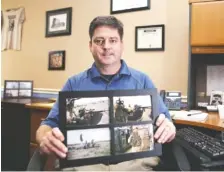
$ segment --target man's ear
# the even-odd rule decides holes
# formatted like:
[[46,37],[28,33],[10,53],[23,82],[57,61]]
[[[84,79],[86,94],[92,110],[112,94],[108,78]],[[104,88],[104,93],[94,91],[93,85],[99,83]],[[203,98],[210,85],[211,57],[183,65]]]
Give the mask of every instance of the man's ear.
[[89,48],[91,51],[92,44],[92,40],[90,40],[89,43]]

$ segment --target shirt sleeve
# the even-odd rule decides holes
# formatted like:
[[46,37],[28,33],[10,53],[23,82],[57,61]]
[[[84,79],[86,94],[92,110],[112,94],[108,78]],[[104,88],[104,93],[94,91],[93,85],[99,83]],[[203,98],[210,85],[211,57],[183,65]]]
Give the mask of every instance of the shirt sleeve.
[[[57,101],[54,104],[47,117],[44,121],[41,122],[41,125],[47,125],[51,127],[52,128],[58,127],[59,123],[59,104],[58,100],[59,101],[57,97]],[[62,91],[71,91],[72,89],[69,78],[61,90]]]
[[[163,101],[162,100],[161,96],[158,94],[159,106],[159,112],[160,114],[164,114],[166,117],[167,118],[171,120],[171,117],[167,107],[165,105]],[[155,87],[151,79],[147,76],[146,75],[144,88],[148,88],[148,89],[152,88],[156,88]]]

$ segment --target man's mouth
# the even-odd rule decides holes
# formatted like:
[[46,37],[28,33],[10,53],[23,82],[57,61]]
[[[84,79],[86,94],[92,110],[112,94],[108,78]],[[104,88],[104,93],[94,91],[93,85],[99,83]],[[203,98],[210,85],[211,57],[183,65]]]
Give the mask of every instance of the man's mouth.
[[102,54],[102,56],[111,56],[113,54],[111,53],[104,53],[106,54]]

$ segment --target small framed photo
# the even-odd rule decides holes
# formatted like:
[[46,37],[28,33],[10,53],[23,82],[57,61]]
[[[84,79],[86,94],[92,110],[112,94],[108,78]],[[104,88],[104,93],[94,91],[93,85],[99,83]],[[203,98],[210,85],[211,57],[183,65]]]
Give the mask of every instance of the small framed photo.
[[4,98],[32,98],[33,92],[33,81],[29,80],[5,80],[4,89]]
[[46,13],[46,31],[45,36],[48,37],[62,36],[71,35],[72,23],[72,7],[67,8],[60,9],[48,11]]
[[220,91],[214,91],[214,89],[211,93],[210,98],[210,105],[216,106],[220,105],[224,105],[224,92]]
[[59,127],[65,137],[64,144],[68,147],[68,152],[65,159],[60,159],[60,168],[65,168],[83,165],[86,165],[102,163],[114,163],[120,161],[124,161],[146,157],[155,156],[160,156],[162,153],[161,145],[154,140],[154,131],[156,126],[155,122],[159,114],[158,105],[158,98],[157,89],[147,89],[145,90],[116,90],[94,91],[71,91],[59,92],[59,116],[60,122]]
[[48,66],[48,70],[65,70],[65,55],[66,55],[65,51],[53,51],[49,52]]
[[111,12],[109,13],[114,14],[128,12],[144,10],[146,10],[150,9],[150,0],[111,0],[111,5],[109,6],[111,6],[110,10]]
[[151,25],[149,26],[137,26],[135,29],[135,51],[164,51],[165,47],[164,48],[165,36],[165,25]]

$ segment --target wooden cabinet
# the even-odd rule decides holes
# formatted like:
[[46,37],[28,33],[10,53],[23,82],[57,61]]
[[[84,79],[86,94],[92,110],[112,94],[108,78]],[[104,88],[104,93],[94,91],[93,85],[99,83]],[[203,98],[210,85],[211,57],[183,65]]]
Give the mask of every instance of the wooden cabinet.
[[210,94],[207,95],[207,66],[224,65],[224,0],[189,0],[190,6],[190,15],[191,19],[190,30],[190,44],[191,50],[189,58],[188,75],[188,109],[195,109],[200,108],[198,104],[205,103],[209,103]]
[[2,106],[1,113],[1,152],[1,170],[6,171],[25,171],[27,167],[29,161],[29,157],[30,123],[30,118],[28,110],[24,107],[26,102],[21,100],[2,100],[1,105]]
[[223,46],[224,48],[224,1],[213,1],[209,2],[205,2],[193,3],[191,5],[191,46]]

